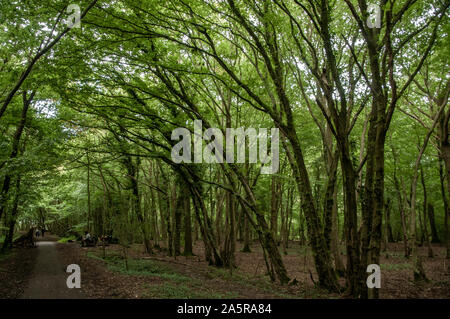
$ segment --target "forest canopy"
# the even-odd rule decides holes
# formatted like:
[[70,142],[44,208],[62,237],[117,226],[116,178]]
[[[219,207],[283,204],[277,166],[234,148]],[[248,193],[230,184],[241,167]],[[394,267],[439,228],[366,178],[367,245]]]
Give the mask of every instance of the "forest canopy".
[[[447,260],[450,256],[450,239],[448,230],[450,185],[449,98],[450,88],[449,57],[449,0],[383,0],[370,2],[365,0],[257,0],[126,0],[30,1],[0,1],[0,238],[3,253],[12,247],[16,232],[36,227],[47,229],[61,237],[82,234],[86,230],[98,236],[112,236],[122,245],[139,243],[148,255],[161,250],[169,256],[192,255],[196,241],[201,242],[203,258],[212,266],[235,269],[238,243],[246,253],[254,241],[260,246],[269,280],[284,284],[293,283],[283,258],[291,244],[310,248],[315,283],[330,292],[344,291],[354,298],[378,298],[378,290],[366,287],[367,265],[380,264],[380,257],[389,243],[400,243],[403,255],[412,261],[414,279],[425,278],[418,246],[425,245],[433,256],[431,243],[445,247]],[[187,133],[191,161],[174,161],[174,147],[182,139],[174,131]],[[230,138],[226,129],[245,129],[243,138]],[[267,154],[279,165],[277,169],[264,170]],[[195,156],[209,152],[211,161],[197,161]],[[224,146],[211,151],[206,144]],[[214,155],[226,160],[215,163]],[[231,161],[225,151],[232,148]],[[195,132],[199,120],[203,126]]]

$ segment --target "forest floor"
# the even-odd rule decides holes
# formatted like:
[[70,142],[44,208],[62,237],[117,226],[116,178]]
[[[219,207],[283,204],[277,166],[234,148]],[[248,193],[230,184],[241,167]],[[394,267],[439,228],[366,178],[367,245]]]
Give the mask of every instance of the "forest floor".
[[14,248],[5,255],[0,255],[0,299],[15,299],[21,296],[26,288],[34,267],[38,252],[37,248]]
[[[63,264],[75,263],[80,265],[82,274],[82,293],[91,298],[300,298],[346,298],[345,294],[331,294],[315,287],[312,279],[317,280],[310,251],[293,242],[287,250],[288,254],[282,256],[290,277],[297,279],[298,285],[284,286],[269,282],[260,246],[256,243],[252,246],[252,253],[240,253],[241,245],[237,244],[236,267],[231,274],[229,269],[224,269],[208,266],[203,257],[203,245],[199,240],[194,247],[195,256],[185,257],[180,255],[176,258],[168,257],[164,249],[151,256],[146,255],[142,245],[134,245],[127,250],[127,265],[125,261],[123,248],[118,245],[109,245],[103,253],[102,247],[90,248],[81,248],[77,243],[58,244],[57,248]],[[413,283],[413,273],[412,260],[404,257],[401,244],[389,244],[387,251],[381,254],[381,281],[380,298],[450,298],[450,263],[445,258],[445,248],[438,245],[433,245],[434,258],[424,258],[423,265],[429,281],[420,283]],[[419,247],[420,255],[427,256],[426,247]],[[340,279],[342,286],[346,281]]]
[[[290,278],[297,278],[298,284],[291,286],[282,286],[276,283],[271,283],[267,275],[261,249],[257,243],[251,245],[252,253],[240,253],[241,245],[237,243],[236,262],[237,267],[232,271],[209,266],[204,260],[203,245],[199,240],[194,247],[195,256],[168,257],[166,250],[155,250],[155,254],[151,256],[146,255],[142,245],[134,245],[126,250],[127,258],[125,263],[123,247],[116,245],[107,246],[104,252],[102,247],[82,248],[76,243],[56,243],[57,237],[48,234],[36,248],[15,248],[7,255],[0,256],[0,298],[203,298],[334,298],[346,298],[345,294],[331,294],[315,287],[313,281],[317,279],[310,250],[300,246],[297,242],[291,242],[286,255],[282,255]],[[404,257],[401,243],[388,244],[388,250],[381,255],[381,298],[439,298],[450,299],[450,263],[445,258],[445,248],[439,245],[433,245],[434,258],[427,258],[427,247],[419,247],[420,256],[424,256],[423,265],[429,282],[413,283],[413,274],[412,260]],[[78,264],[81,269],[81,289],[69,289],[64,285],[68,274],[64,272],[68,264]],[[339,280],[344,286],[344,279]]]

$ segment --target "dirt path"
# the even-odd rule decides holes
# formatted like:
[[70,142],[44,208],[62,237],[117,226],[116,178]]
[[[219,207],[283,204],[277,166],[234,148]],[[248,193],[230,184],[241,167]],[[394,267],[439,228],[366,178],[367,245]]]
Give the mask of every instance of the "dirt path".
[[80,299],[85,297],[80,291],[81,290],[75,288],[69,289],[66,284],[67,277],[71,274],[66,273],[66,265],[62,265],[57,255],[56,247],[56,243],[51,241],[41,241],[37,243],[38,254],[32,276],[29,281],[28,286],[21,297],[23,299]]

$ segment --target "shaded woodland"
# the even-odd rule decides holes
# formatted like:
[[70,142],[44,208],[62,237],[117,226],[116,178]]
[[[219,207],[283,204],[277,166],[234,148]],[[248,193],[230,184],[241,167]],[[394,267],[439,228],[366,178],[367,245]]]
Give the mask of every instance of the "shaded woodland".
[[[0,2],[0,236],[2,254],[9,251],[18,235],[31,229],[46,229],[61,238],[80,239],[86,230],[97,238],[107,235],[126,260],[136,244],[145,256],[190,257],[205,260],[211,267],[234,272],[241,267],[235,256],[258,250],[264,261],[264,280],[285,286],[302,284],[285,265],[286,257],[304,249],[310,252],[309,278],[322,290],[356,298],[379,298],[379,290],[367,288],[367,265],[377,264],[394,246],[411,266],[408,271],[414,283],[430,280],[423,264],[435,258],[450,259],[449,208],[450,185],[449,100],[449,0],[379,0],[380,28],[369,22],[377,11],[365,0],[282,0],[264,1],[154,0],[80,1],[80,28],[68,25],[67,1],[35,0]],[[248,152],[245,163],[175,163],[170,154],[176,142],[171,135],[175,128],[194,129],[194,120],[202,120],[204,130],[215,127],[225,134],[227,128],[276,128],[280,131],[279,170],[274,174],[261,174],[262,163],[250,163]]]

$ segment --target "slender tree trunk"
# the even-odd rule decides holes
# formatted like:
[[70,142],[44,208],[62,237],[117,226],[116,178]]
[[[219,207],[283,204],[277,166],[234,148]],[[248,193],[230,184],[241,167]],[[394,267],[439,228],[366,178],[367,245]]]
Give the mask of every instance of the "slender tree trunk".
[[[221,268],[224,264],[223,257],[219,254],[219,250],[217,249],[216,242],[212,228],[210,219],[207,213],[207,209],[203,200],[201,190],[199,190],[194,181],[194,183],[190,185],[190,189],[193,199],[197,221],[199,225],[205,247],[205,259],[211,264]],[[198,177],[195,176],[194,180],[198,180]]]
[[287,237],[286,232],[287,234],[288,214],[288,209],[287,204],[285,210],[283,206],[283,202],[281,199],[280,208],[281,225],[280,234],[280,238],[282,246],[283,252],[286,256],[288,254],[287,249]]
[[222,237],[221,231],[222,229],[221,225],[222,225],[223,204],[226,196],[225,193],[222,194],[219,192],[216,197],[219,196],[217,206],[216,204],[215,225],[216,233],[217,245],[220,246]]
[[405,209],[406,205],[403,202],[407,200],[402,198],[402,191],[396,174],[397,166],[397,158],[395,150],[392,147],[392,152],[394,160],[394,172],[393,176],[394,182],[394,186],[396,190],[397,198],[398,202],[398,206],[400,213],[402,230],[404,247],[404,253],[405,257],[409,257],[408,234],[406,224],[406,218]]
[[173,216],[176,209],[176,186],[172,184],[170,196],[171,194],[171,204],[169,209],[167,209],[166,218],[166,222],[168,238],[167,237],[168,249],[168,255],[170,256],[174,256],[174,251],[173,246],[174,242],[173,235],[173,230],[171,221],[172,217]]
[[[293,201],[294,203],[293,197],[294,189],[290,188],[288,190],[288,201],[286,206],[288,219],[289,219],[288,224],[286,236],[286,248],[290,247],[289,246],[289,241],[292,227],[293,215]],[[290,193],[289,191],[290,189]]]
[[[418,234],[416,235],[418,239],[415,240],[418,240],[420,242],[419,246],[422,246],[425,240],[425,232],[423,226],[422,219],[422,215],[420,211],[420,209],[418,209],[419,227],[420,231],[421,229],[420,235],[420,239]],[[423,215],[426,217],[426,210]]]
[[159,243],[160,237],[160,233],[158,225],[158,211],[156,205],[156,198],[153,189],[149,189],[150,195],[150,199],[151,203],[150,205],[150,209],[152,224],[152,228],[154,244],[154,247],[159,249],[160,247]]
[[1,252],[4,253],[13,246],[12,245],[14,235],[14,231],[16,223],[18,211],[18,206],[20,195],[20,184],[21,180],[20,176],[18,176],[16,181],[15,190],[15,194],[14,198],[13,205],[10,216],[9,217],[8,226],[9,228],[7,233],[6,234],[4,242],[2,247]]
[[184,254],[185,256],[189,256],[193,255],[192,240],[191,218],[191,212],[190,197],[187,196],[185,199],[184,206],[184,219],[185,237]]
[[295,130],[289,130],[287,133],[288,138],[291,143],[294,156],[292,158],[288,156],[291,166],[293,170],[301,200],[302,209],[305,214],[308,231],[309,242],[313,251],[314,262],[319,278],[319,285],[331,291],[336,291],[339,289],[334,269],[331,262],[331,256],[330,252],[327,248],[325,238],[323,237],[322,226],[315,206],[307,171],[300,146],[296,135],[294,136]]
[[450,214],[450,210],[447,199],[447,196],[445,192],[445,185],[444,187],[445,182],[444,175],[443,177],[442,161],[439,161],[439,174],[441,182],[441,189],[442,199],[444,203],[444,218],[445,242],[447,249],[446,259],[450,259],[450,234],[448,228],[448,221]]
[[197,221],[198,220],[194,219],[194,229],[193,244],[195,244],[199,239],[199,229],[198,231],[199,226]]
[[[427,227],[427,206],[428,202],[426,186],[424,178],[423,169],[421,165],[420,166],[420,175],[422,187],[424,195],[423,208],[423,228],[421,224],[422,231],[422,235],[421,240],[423,244],[423,240],[427,244],[428,254],[429,257],[433,257],[433,254],[429,239]],[[420,212],[419,215],[420,217]]]
[[418,256],[416,244],[416,227],[415,222],[416,214],[415,210],[416,202],[416,188],[418,176],[418,171],[421,159],[423,155],[428,144],[428,142],[435,128],[438,123],[442,113],[446,105],[444,102],[440,107],[439,111],[436,115],[431,128],[428,132],[421,147],[417,158],[415,163],[413,179],[411,189],[411,235],[412,254],[415,261],[414,274],[414,280],[426,280],[425,273],[422,266],[420,256]]
[[222,251],[222,257],[223,255],[225,265],[230,268],[234,267],[235,240],[235,221],[234,210],[233,197],[228,191],[225,195],[225,230],[223,246]]
[[149,234],[146,221],[143,214],[141,207],[140,195],[138,183],[138,164],[133,164],[131,156],[126,156],[126,164],[128,168],[128,172],[129,180],[131,185],[132,193],[132,201],[133,209],[139,223],[139,226],[141,230],[146,253],[153,254],[153,250],[152,245],[150,241]]
[[424,198],[423,213],[424,225],[423,230],[425,241],[427,245],[428,252],[428,256],[429,258],[433,258],[434,256],[433,251],[431,246],[428,232],[426,222],[427,210],[427,206],[426,201]]
[[386,213],[386,218],[385,223],[386,221],[387,235],[387,239],[388,243],[390,243],[394,242],[393,232],[391,222],[391,202],[389,198],[387,203],[388,205]]
[[388,241],[388,225],[387,218],[388,212],[390,209],[389,205],[389,201],[388,200],[385,204],[385,210],[384,208],[385,218],[385,223],[383,233],[383,244],[384,244],[383,248],[383,252],[385,252],[387,251]]
[[331,248],[334,260],[335,267],[338,274],[342,277],[345,273],[345,267],[342,261],[341,256],[339,241],[338,213],[337,200],[337,186],[333,195],[334,199],[333,201],[332,216],[332,223]]
[[180,185],[177,196],[175,212],[175,217],[174,222],[175,220],[174,241],[174,252],[175,256],[181,255],[181,235],[182,229],[181,231],[182,224],[181,226],[182,216],[184,211],[185,205],[185,192],[184,188]]
[[302,246],[306,245],[305,228],[305,219],[303,211],[301,210],[299,214],[299,245]]
[[410,207],[410,203],[408,200],[406,192],[404,185],[403,179],[403,177],[401,181],[402,187],[403,201],[402,206],[402,210],[400,211],[401,215],[403,232],[405,247],[405,258],[409,258],[411,254],[410,239],[410,234],[408,230],[408,223],[410,228],[411,224],[411,219],[408,220],[408,207]]
[[90,233],[91,230],[90,228],[91,212],[91,201],[90,182],[90,163],[89,150],[86,154],[87,160],[87,207],[87,229]]
[[[19,151],[19,146],[21,138],[27,119],[27,115],[31,102],[34,98],[35,92],[32,92],[29,98],[27,97],[27,93],[24,91],[22,95],[23,99],[23,103],[20,121],[17,127],[13,136],[12,149],[9,158],[10,161],[15,159],[18,155]],[[0,221],[3,214],[7,203],[11,180],[12,178],[12,174],[6,174],[3,180],[3,184],[2,188],[0,192]]]
[[[435,222],[434,207],[432,203],[428,202],[428,204],[427,215],[429,220],[431,232],[432,240],[431,242],[434,243],[440,243],[440,239],[439,239],[437,231]],[[427,220],[425,219],[424,219],[425,221]]]
[[[162,240],[166,242],[168,236],[167,232],[166,219],[166,212],[169,208],[168,207],[168,195],[169,190],[167,190],[167,192],[164,196],[159,190],[156,195],[158,202],[158,209],[160,217],[159,219],[160,221],[160,225]],[[155,175],[156,188],[160,189],[160,174],[158,169],[154,169]]]
[[273,235],[275,241],[278,242],[278,220],[279,202],[280,198],[279,197],[279,184],[276,176],[272,174],[271,181],[271,204],[270,225],[270,229]]
[[242,251],[243,252],[249,253],[251,252],[250,245],[250,230],[248,218],[243,212],[244,226],[244,245]]

